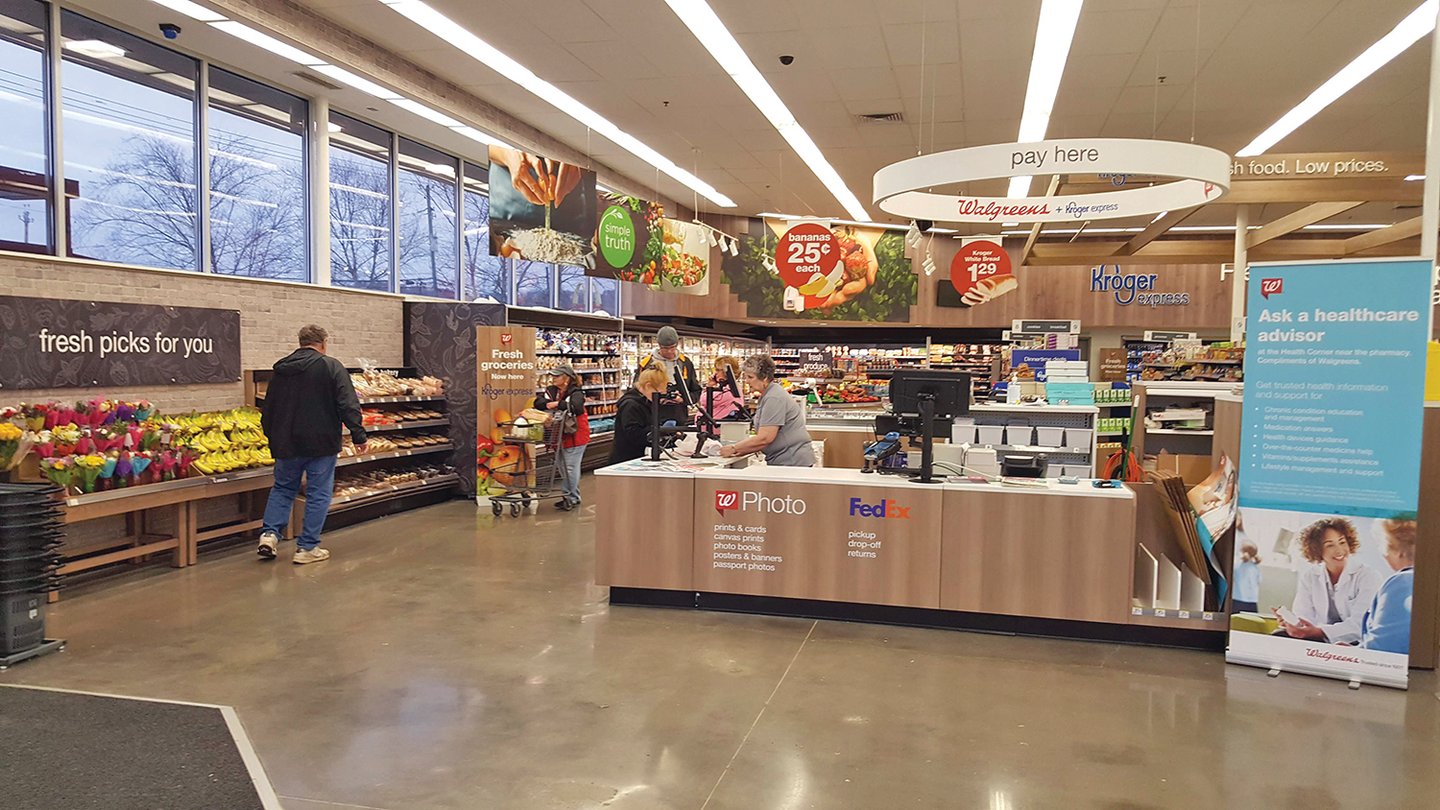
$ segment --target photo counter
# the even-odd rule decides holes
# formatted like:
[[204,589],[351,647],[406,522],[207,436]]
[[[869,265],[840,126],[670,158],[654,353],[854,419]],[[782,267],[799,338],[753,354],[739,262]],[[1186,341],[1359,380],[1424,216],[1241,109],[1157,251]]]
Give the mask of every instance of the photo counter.
[[1030,486],[961,482],[920,484],[903,477],[836,468],[785,468],[717,460],[628,462],[597,471],[596,582],[611,587],[611,602],[768,613],[1219,648],[1224,616],[1198,616],[1184,622],[1160,621],[1132,610],[1138,499],[1131,488],[1097,488],[1088,479],[1074,485],[1039,479]]

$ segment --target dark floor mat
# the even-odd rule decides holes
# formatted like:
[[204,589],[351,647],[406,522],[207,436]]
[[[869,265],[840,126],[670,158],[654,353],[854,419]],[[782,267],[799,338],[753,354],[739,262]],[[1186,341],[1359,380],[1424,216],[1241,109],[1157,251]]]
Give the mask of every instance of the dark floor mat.
[[217,708],[22,688],[0,687],[0,805],[10,810],[154,810],[161,807],[170,810],[266,810],[222,712]]

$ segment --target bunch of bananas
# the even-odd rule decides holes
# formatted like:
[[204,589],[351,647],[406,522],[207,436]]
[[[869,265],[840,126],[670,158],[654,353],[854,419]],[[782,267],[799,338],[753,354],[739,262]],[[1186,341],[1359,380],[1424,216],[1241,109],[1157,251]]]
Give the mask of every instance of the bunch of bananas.
[[191,467],[201,474],[213,474],[270,465],[274,463],[266,438],[261,428],[260,410],[246,407],[220,412],[194,413],[165,419],[171,426],[177,446],[194,450],[198,455]]

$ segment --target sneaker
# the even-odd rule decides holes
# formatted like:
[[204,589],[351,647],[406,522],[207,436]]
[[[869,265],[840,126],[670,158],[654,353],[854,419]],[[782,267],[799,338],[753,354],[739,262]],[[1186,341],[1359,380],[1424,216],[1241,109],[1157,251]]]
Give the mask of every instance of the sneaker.
[[293,563],[297,565],[301,565],[324,561],[330,559],[330,552],[326,549],[317,547],[311,550],[302,550],[295,553],[292,559]]
[[564,511],[569,511],[574,508],[570,501],[562,499],[556,502],[554,505],[557,510]]
[[265,531],[260,535],[256,551],[258,556],[265,560],[271,560],[276,558],[277,554],[277,549],[280,538],[275,532]]

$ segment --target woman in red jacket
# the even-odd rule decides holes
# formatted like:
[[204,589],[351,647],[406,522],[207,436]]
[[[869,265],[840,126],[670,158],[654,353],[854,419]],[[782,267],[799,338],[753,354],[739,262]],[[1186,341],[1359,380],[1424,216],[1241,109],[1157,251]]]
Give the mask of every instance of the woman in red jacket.
[[590,428],[585,406],[585,397],[580,378],[571,365],[563,363],[551,370],[552,382],[536,399],[536,409],[550,411],[553,419],[565,424],[573,414],[573,430],[567,432],[569,425],[563,426],[557,460],[562,477],[563,498],[556,503],[556,508],[567,512],[582,503],[579,488],[582,462],[590,437]]

